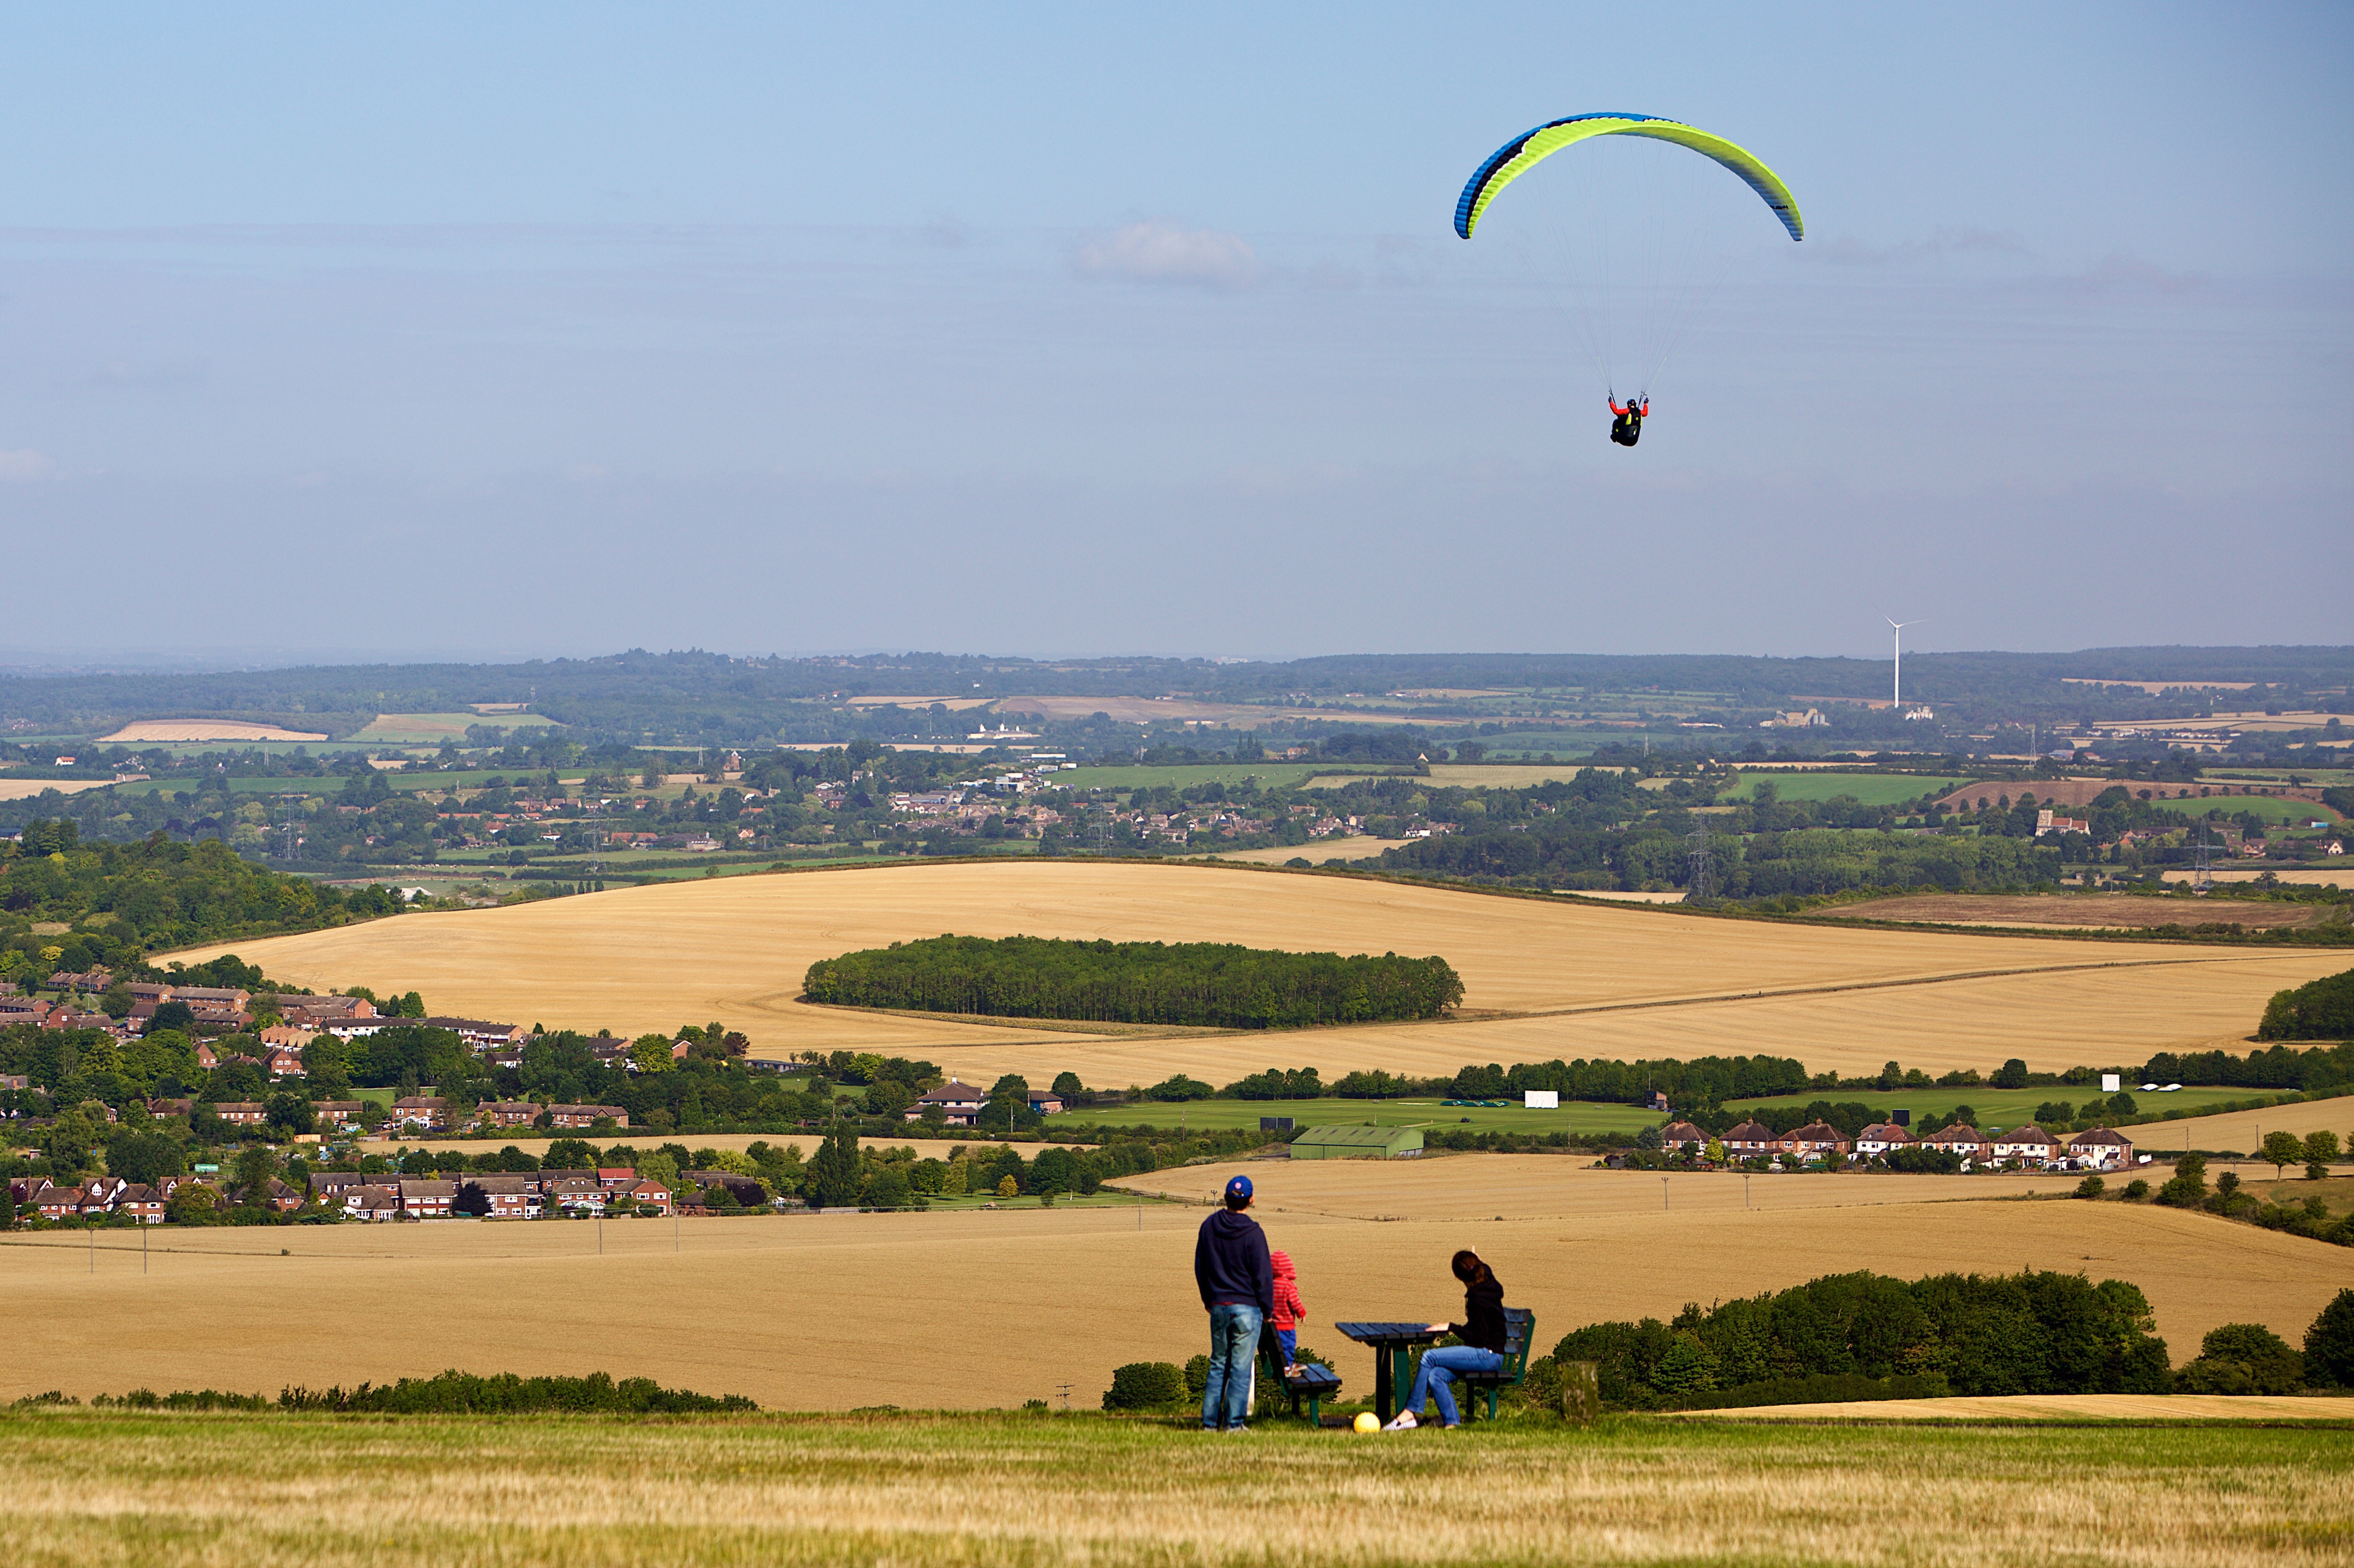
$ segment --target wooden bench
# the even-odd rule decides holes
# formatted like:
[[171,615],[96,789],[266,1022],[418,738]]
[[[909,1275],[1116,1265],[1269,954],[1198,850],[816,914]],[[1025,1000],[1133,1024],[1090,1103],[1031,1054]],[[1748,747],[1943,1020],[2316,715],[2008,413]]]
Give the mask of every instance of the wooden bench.
[[1288,1396],[1290,1414],[1298,1415],[1302,1399],[1307,1400],[1311,1425],[1320,1425],[1320,1404],[1323,1400],[1337,1397],[1342,1385],[1342,1376],[1332,1367],[1302,1361],[1287,1373],[1278,1342],[1270,1330],[1262,1336],[1259,1350],[1263,1375],[1271,1387],[1279,1387]]
[[[1525,1375],[1530,1343],[1533,1336],[1533,1313],[1531,1309],[1507,1308],[1502,1310],[1508,1332],[1500,1367],[1493,1372],[1456,1374],[1455,1383],[1470,1393],[1485,1392],[1489,1417],[1495,1419],[1497,1393],[1500,1389],[1520,1385]],[[1468,1420],[1476,1414],[1476,1401],[1467,1398],[1464,1403],[1464,1414]]]

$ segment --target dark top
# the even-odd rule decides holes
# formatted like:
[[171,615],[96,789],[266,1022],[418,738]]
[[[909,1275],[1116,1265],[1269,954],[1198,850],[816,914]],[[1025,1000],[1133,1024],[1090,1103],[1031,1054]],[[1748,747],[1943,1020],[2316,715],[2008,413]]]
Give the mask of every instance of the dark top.
[[1208,1217],[1199,1229],[1194,1264],[1197,1285],[1205,1308],[1221,1304],[1253,1305],[1270,1317],[1273,1310],[1273,1271],[1267,1240],[1261,1228],[1244,1213],[1222,1208]]
[[1503,1316],[1502,1287],[1492,1277],[1466,1288],[1467,1322],[1448,1325],[1451,1332],[1466,1344],[1503,1354],[1507,1345],[1507,1326]]

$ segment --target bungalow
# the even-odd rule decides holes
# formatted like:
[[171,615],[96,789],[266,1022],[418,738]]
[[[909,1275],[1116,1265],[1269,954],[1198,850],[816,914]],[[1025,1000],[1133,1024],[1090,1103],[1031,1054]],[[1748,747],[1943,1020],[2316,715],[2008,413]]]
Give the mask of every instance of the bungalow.
[[949,1125],[973,1127],[989,1097],[987,1091],[951,1078],[949,1082],[917,1098],[906,1114],[906,1120],[919,1120],[927,1107],[937,1106],[942,1110]]
[[449,1218],[457,1185],[454,1181],[427,1179],[403,1179],[396,1183],[401,1214],[405,1217],[418,1219]]
[[2132,1166],[2135,1159],[2134,1147],[2128,1139],[2113,1128],[2096,1128],[2076,1134],[2068,1140],[2066,1152],[2070,1160],[2082,1166],[2094,1169],[2113,1169]]
[[1872,1124],[1861,1129],[1854,1142],[1854,1151],[1861,1157],[1882,1157],[1899,1149],[1911,1146],[1914,1141],[1905,1128],[1893,1122]]
[[1705,1149],[1710,1138],[1702,1128],[1687,1121],[1673,1121],[1661,1130],[1662,1148],[1670,1150],[1686,1150],[1698,1151]]
[[1738,1158],[1760,1157],[1777,1151],[1779,1148],[1778,1136],[1762,1123],[1752,1120],[1735,1126],[1723,1135],[1723,1141],[1729,1155]]
[[2025,1166],[2040,1168],[2060,1158],[2062,1147],[2060,1140],[2044,1132],[2040,1127],[2031,1123],[2014,1128],[2008,1132],[1992,1134],[1990,1145],[1992,1158],[1999,1161],[2017,1161]]
[[564,1128],[591,1128],[601,1121],[609,1121],[616,1128],[629,1127],[629,1114],[625,1107],[607,1105],[555,1104],[546,1107],[554,1126]]
[[1969,1161],[1988,1158],[1986,1141],[1975,1128],[1963,1125],[1956,1125],[1928,1135],[1918,1140],[1923,1148],[1958,1155]]
[[1030,1109],[1043,1116],[1059,1114],[1066,1107],[1063,1097],[1048,1090],[1027,1090],[1027,1098]]
[[1844,1154],[1850,1147],[1849,1141],[1839,1129],[1826,1123],[1815,1122],[1785,1134],[1778,1141],[1780,1152],[1806,1160],[1820,1159],[1835,1152]]

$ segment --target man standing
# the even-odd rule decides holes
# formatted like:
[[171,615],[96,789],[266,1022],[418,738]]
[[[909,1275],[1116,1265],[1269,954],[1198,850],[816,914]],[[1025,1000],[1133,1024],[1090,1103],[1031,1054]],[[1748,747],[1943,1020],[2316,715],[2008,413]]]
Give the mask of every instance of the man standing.
[[1211,1347],[1202,1419],[1204,1431],[1246,1432],[1255,1357],[1262,1326],[1273,1309],[1273,1273],[1267,1243],[1261,1228],[1244,1213],[1253,1202],[1253,1185],[1246,1176],[1237,1175],[1225,1185],[1224,1208],[1209,1216],[1200,1227],[1194,1265],[1198,1288],[1210,1318]]

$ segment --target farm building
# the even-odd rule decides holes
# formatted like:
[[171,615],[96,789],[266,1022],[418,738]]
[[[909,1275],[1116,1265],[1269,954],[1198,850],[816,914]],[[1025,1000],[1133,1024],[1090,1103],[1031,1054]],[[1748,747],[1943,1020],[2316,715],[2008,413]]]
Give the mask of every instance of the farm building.
[[1291,1159],[1398,1158],[1417,1157],[1424,1150],[1424,1138],[1421,1128],[1364,1126],[1340,1126],[1306,1128],[1289,1143]]

